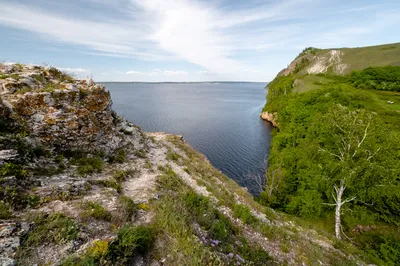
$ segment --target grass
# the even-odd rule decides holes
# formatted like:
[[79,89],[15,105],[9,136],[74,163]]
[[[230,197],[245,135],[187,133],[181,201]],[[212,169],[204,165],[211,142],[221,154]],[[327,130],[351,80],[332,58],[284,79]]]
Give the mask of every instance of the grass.
[[[209,162],[205,157],[189,146],[181,142],[177,136],[168,136],[167,140],[173,144],[186,154],[184,161],[185,166],[188,172],[195,178],[198,185],[205,186],[210,193],[219,200],[219,204],[223,204],[232,210],[235,217],[239,218],[244,223],[251,227],[255,232],[259,232],[272,242],[279,243],[282,253],[287,253],[296,254],[296,262],[301,263],[306,262],[311,265],[319,263],[318,261],[328,261],[333,265],[354,265],[351,258],[347,258],[339,254],[335,251],[322,250],[318,245],[303,237],[302,234],[308,234],[308,230],[317,230],[320,237],[329,243],[333,236],[323,231],[325,227],[313,226],[311,222],[307,223],[301,219],[301,224],[305,229],[300,226],[296,217],[286,214],[277,212],[268,207],[265,207],[254,201],[253,197],[236,183],[211,166]],[[204,215],[203,211],[209,209],[203,206],[211,203],[209,199],[201,196],[195,195],[189,192],[183,196],[186,203],[185,208],[190,210],[190,213],[198,215],[202,219],[196,218],[196,222],[208,220],[209,215]],[[211,235],[217,239],[223,239],[228,236],[238,234],[237,229],[230,230],[231,226],[222,224],[225,222],[217,222],[210,227],[205,227]],[[254,216],[249,207],[262,213],[265,213],[267,218],[273,221],[285,222],[295,225],[290,227],[283,226],[281,227],[263,222]],[[176,176],[173,172],[165,176],[171,188],[177,188],[182,184],[174,180]],[[360,251],[352,245],[353,251],[343,250],[346,254],[355,254],[355,256],[360,256]],[[235,193],[242,199],[243,204],[237,204],[237,201],[233,195]],[[212,220],[222,221],[224,217],[217,214]],[[169,200],[173,201],[182,197],[174,192],[174,197]],[[241,252],[250,252],[244,243],[244,248]],[[224,248],[238,250],[237,247],[225,247]],[[165,168],[160,171],[170,171]],[[176,212],[184,213],[184,211],[180,210]],[[257,254],[252,254],[253,257],[257,257]],[[259,250],[261,258],[263,253]],[[166,187],[164,184],[160,187]]]
[[[349,48],[333,48],[336,50],[340,50],[343,54],[341,63],[347,64],[349,68],[345,70],[344,74],[347,74],[355,70],[360,70],[364,69],[368,67],[378,67],[391,65],[396,66],[400,66],[400,43],[392,43],[394,44],[389,44],[374,46],[365,47]],[[317,56],[321,56],[326,53],[333,49],[322,49],[324,50],[319,50],[314,54]]]
[[123,149],[117,149],[112,155],[108,157],[108,162],[113,163],[124,163],[126,161],[127,157],[126,151]]
[[180,155],[175,152],[171,150],[168,150],[166,158],[168,159],[166,160],[173,161],[177,162],[181,157]]
[[136,214],[139,208],[138,207],[130,197],[124,196],[120,196],[119,199],[119,201],[122,207],[124,219],[127,222],[131,221],[133,216]]
[[86,201],[81,204],[82,210],[83,208],[82,217],[85,218],[90,218],[90,217],[98,220],[111,221],[112,215],[98,202],[90,201]]
[[121,182],[125,181],[128,176],[129,176],[131,171],[125,170],[118,170],[114,173],[113,177],[117,182]]
[[350,65],[352,70],[361,70],[367,67],[375,67],[391,65],[400,65],[400,43],[393,43],[395,44],[390,44],[375,46],[356,48],[345,48],[339,49],[344,52],[343,62]]
[[126,226],[121,229],[118,232],[117,238],[110,242],[103,240],[99,240],[93,243],[82,257],[74,255],[68,258],[60,264],[63,266],[74,266],[103,265],[132,265],[132,259],[138,254],[146,254],[150,250],[153,245],[155,237],[155,233],[151,228],[143,226]]
[[35,256],[35,251],[38,246],[53,243],[58,244],[58,245],[67,243],[78,238],[80,227],[74,220],[60,213],[54,213],[49,215],[44,213],[34,214],[33,220],[34,226],[22,240],[22,242],[17,254],[17,265],[30,265],[31,263],[30,259]]
[[0,220],[4,220],[8,219],[12,217],[12,211],[11,206],[7,203],[3,202],[5,201],[0,201]]
[[73,158],[70,163],[76,165],[78,165],[77,172],[80,176],[86,176],[93,173],[97,172],[101,172],[103,168],[103,161],[100,157],[96,156],[94,157],[89,157]]
[[237,203],[234,207],[234,214],[237,218],[241,219],[244,224],[252,224],[256,222],[257,220],[252,214],[249,207],[244,205],[238,204]]
[[[165,242],[162,249],[156,251],[159,257],[164,257],[170,253],[172,263],[179,265],[186,265],[229,264],[235,263],[242,258],[248,263],[252,262],[256,265],[266,265],[270,263],[271,259],[268,254],[260,247],[254,244],[250,244],[243,236],[241,230],[234,226],[229,219],[215,208],[215,203],[208,198],[197,194],[190,188],[186,186],[171,168],[167,167],[158,178],[161,197],[158,201],[154,202],[154,207],[156,215],[154,218],[154,227],[160,231],[161,237]],[[194,224],[198,224],[207,234],[205,242],[201,245],[197,239],[199,233]],[[222,253],[227,254],[233,252],[239,256],[235,257],[228,261],[222,258],[218,254]],[[218,245],[214,246],[210,245],[213,241],[217,241]]]

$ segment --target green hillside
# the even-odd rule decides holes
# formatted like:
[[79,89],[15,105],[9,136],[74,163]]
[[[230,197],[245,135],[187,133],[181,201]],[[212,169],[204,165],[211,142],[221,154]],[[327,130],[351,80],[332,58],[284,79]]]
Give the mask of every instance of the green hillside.
[[318,88],[320,84],[325,84],[331,82],[330,75],[347,75],[354,71],[359,71],[369,67],[400,66],[400,42],[394,44],[390,44],[375,46],[355,48],[325,49],[307,48],[291,63],[290,67],[279,74],[282,75],[292,75],[297,80],[293,89],[297,92],[303,92],[312,89]]
[[336,236],[339,245],[349,241],[365,251],[371,263],[378,265],[400,265],[400,259],[400,110],[400,43],[370,47],[321,50],[313,48],[307,48],[284,70],[268,85],[268,101],[262,112],[274,113],[280,128],[275,130],[271,147],[266,189],[260,197],[260,202],[274,208],[305,219],[321,230]]

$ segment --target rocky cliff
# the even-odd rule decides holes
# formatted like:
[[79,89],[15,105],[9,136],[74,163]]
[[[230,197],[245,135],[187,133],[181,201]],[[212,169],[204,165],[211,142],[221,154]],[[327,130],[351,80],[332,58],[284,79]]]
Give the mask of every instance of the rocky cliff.
[[1,98],[0,143],[0,265],[236,265],[329,265],[335,263],[362,262],[360,258],[347,255],[345,249],[335,248],[333,238],[296,224],[291,218],[258,204],[249,193],[212,166],[207,159],[189,146],[182,137],[160,133],[144,133],[137,127],[112,112],[110,95],[104,87],[91,81],[76,80],[53,68],[22,65],[0,66]]
[[72,150],[77,149],[90,151],[97,150],[102,150],[108,153],[114,151],[120,146],[122,140],[116,126],[116,115],[111,108],[112,103],[109,92],[102,85],[96,84],[91,80],[75,80],[54,68],[47,68],[14,64],[15,65],[0,66],[0,93],[1,97],[0,112],[2,119],[23,128],[28,135],[29,141],[36,145],[42,145],[62,150]]
[[279,125],[277,121],[278,117],[277,119],[277,115],[276,111],[275,113],[270,113],[266,111],[265,112],[261,112],[260,116],[262,119],[267,121],[271,123],[274,127],[278,127]]

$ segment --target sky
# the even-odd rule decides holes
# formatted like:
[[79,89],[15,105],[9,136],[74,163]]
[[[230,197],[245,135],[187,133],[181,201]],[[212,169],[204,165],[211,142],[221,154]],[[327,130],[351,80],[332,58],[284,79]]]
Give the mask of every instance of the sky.
[[13,62],[54,66],[83,78],[92,78],[97,81],[249,81],[266,82],[272,80],[279,71],[285,67],[306,47],[328,48],[369,46],[400,41],[400,0],[380,0],[220,0],[211,1],[199,0],[4,0],[0,0],[0,62]]

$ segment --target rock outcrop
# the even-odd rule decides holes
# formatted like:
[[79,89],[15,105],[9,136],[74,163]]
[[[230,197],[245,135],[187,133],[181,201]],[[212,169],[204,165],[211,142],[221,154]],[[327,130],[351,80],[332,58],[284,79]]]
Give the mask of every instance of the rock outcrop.
[[307,52],[297,58],[289,64],[289,66],[278,73],[278,76],[286,76],[299,73],[302,74],[325,74],[329,72],[333,72],[333,74],[339,75],[344,74],[348,71],[349,65],[343,62],[344,51],[338,50],[317,50],[319,51],[314,53],[310,52]]
[[262,119],[267,121],[271,123],[274,127],[278,127],[279,125],[277,121],[278,117],[278,115],[275,111],[275,113],[270,113],[266,111],[265,112],[261,112],[260,116]]
[[3,119],[7,119],[23,126],[23,130],[28,133],[32,143],[39,143],[46,146],[59,148],[63,150],[72,150],[77,149],[90,151],[100,149],[106,152],[111,152],[120,146],[121,142],[115,124],[116,115],[111,108],[112,103],[109,92],[102,85],[96,84],[91,80],[76,80],[53,68],[47,68],[25,65],[9,65],[0,67],[0,114]]

